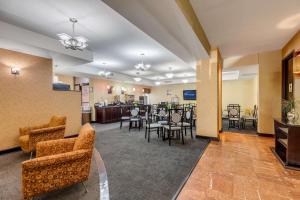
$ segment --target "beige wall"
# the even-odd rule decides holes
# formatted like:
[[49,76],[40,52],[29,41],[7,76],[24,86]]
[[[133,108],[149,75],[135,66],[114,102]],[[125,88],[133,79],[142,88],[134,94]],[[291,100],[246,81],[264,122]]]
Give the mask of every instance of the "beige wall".
[[241,110],[248,109],[253,109],[254,105],[257,105],[258,94],[257,87],[257,78],[253,78],[255,79],[243,80],[237,80],[223,81],[223,89],[222,104],[223,110],[227,109],[227,105],[230,104],[237,104],[241,105]]
[[259,85],[258,118],[258,132],[268,134],[274,134],[274,118],[280,118],[281,116],[281,57],[281,52],[279,49],[278,51],[266,52],[259,54],[259,82],[258,80]]
[[179,84],[167,85],[163,85],[152,87],[152,90],[150,96],[150,100],[152,104],[156,104],[161,102],[162,101],[166,101],[171,102],[172,98],[177,97],[179,98],[179,103],[182,104],[190,103],[194,103],[197,101],[187,101],[183,99],[183,90],[195,90],[196,88],[196,83],[189,83],[185,84]]
[[[1,120],[0,127],[0,150],[3,150],[19,146],[18,138],[20,127],[36,125],[43,123],[47,123],[52,115],[62,115],[67,116],[67,124],[66,135],[78,133],[81,123],[80,97],[80,93],[74,92],[70,92],[52,91],[52,61],[49,59],[33,56],[3,49],[0,49],[0,122]],[[15,66],[21,68],[21,75],[15,76],[10,74],[10,66]]]

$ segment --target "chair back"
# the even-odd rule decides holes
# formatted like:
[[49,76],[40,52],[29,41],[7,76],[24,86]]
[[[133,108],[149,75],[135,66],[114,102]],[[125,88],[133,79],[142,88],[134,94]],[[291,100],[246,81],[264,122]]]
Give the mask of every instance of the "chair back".
[[229,104],[227,107],[228,113],[228,117],[231,118],[235,118],[239,119],[240,117],[240,105],[238,104]]
[[49,127],[53,127],[65,125],[66,123],[66,117],[64,116],[52,116],[49,123]]
[[73,150],[89,149],[92,150],[94,145],[95,137],[95,131],[93,127],[88,123],[87,123],[81,127],[79,135],[76,139],[75,143],[74,144]]
[[135,108],[136,109],[132,109],[131,112],[131,117],[137,117],[139,113],[139,110]]
[[169,126],[176,125],[181,122],[182,125],[183,119],[184,112],[183,109],[169,109],[168,116],[168,118]]

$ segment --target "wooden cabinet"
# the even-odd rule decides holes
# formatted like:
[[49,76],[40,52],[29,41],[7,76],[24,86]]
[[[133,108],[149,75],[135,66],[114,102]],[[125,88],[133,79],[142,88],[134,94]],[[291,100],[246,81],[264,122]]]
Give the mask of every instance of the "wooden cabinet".
[[95,110],[96,120],[97,123],[111,123],[120,121],[121,115],[121,107],[119,106],[113,106],[99,107],[95,106]]
[[300,169],[300,123],[288,124],[281,120],[274,120],[275,136],[275,154],[277,157],[285,167],[290,168],[295,168]]

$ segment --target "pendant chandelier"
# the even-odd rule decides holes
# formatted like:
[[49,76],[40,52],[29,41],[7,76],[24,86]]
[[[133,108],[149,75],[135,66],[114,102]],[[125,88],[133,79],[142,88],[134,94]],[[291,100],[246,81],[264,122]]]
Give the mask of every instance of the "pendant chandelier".
[[60,40],[59,40],[63,46],[67,49],[78,50],[82,51],[84,49],[88,46],[87,41],[88,41],[85,37],[81,36],[75,36],[75,24],[79,21],[75,18],[70,18],[69,20],[72,24],[72,36],[68,35],[69,34],[63,33],[57,34]]
[[139,72],[140,71],[144,71],[148,70],[151,66],[150,64],[144,64],[144,62],[143,57],[146,55],[144,53],[140,54],[141,56],[141,62],[136,65],[135,64],[135,69]]

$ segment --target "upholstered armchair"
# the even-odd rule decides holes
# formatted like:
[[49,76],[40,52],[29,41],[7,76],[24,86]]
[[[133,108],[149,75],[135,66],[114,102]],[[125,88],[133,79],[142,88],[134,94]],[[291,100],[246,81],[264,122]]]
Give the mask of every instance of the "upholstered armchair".
[[66,117],[61,117],[53,116],[50,121],[49,123],[37,126],[20,128],[19,132],[20,132],[19,142],[22,150],[27,153],[31,152],[31,155],[34,150],[35,150],[37,142],[51,140],[60,139],[64,138],[66,119]]
[[37,158],[22,162],[22,186],[24,199],[29,199],[36,195],[55,190],[78,183],[82,183],[87,180],[89,175],[92,155],[95,137],[95,132],[90,124],[85,124],[81,129],[78,137],[76,138],[54,140],[41,142],[37,143],[36,152],[36,157]]

